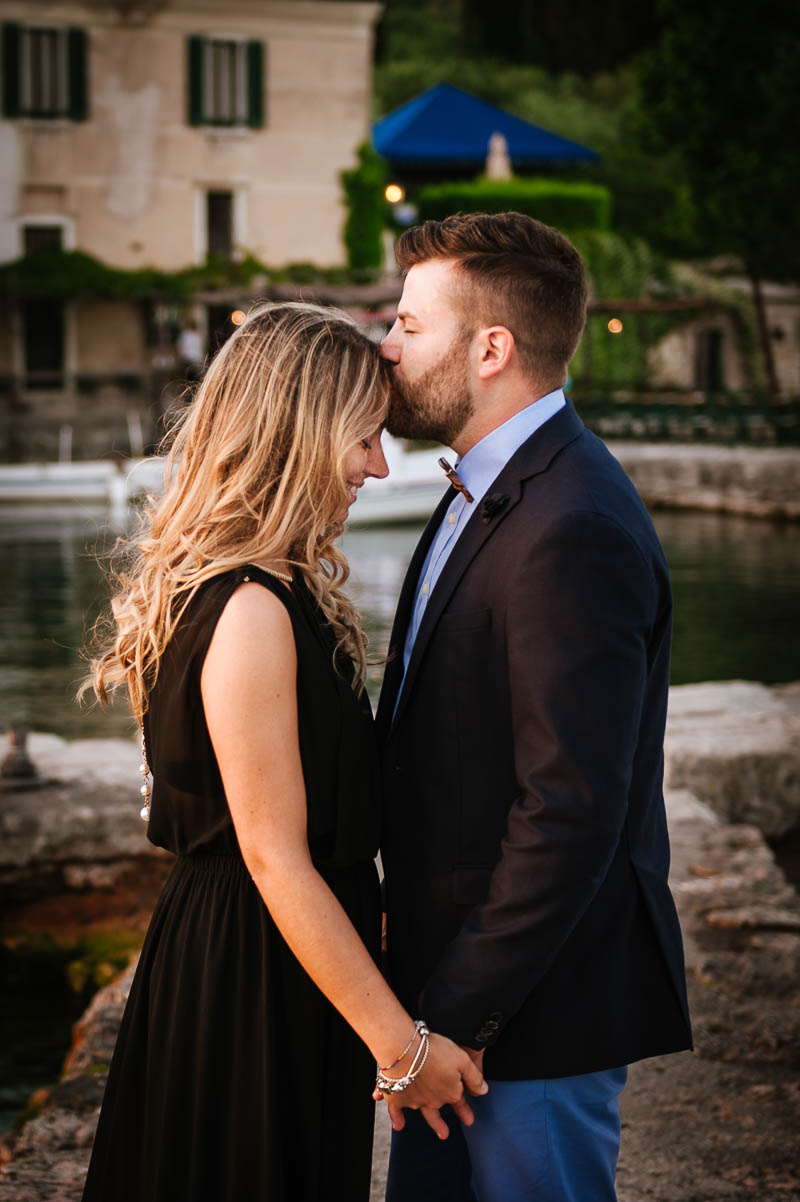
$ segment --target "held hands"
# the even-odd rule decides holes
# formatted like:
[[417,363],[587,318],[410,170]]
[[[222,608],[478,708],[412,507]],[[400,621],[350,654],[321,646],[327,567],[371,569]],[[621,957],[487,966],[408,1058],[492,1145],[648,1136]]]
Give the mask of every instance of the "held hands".
[[482,1076],[481,1068],[472,1056],[482,1058],[482,1054],[463,1049],[444,1036],[431,1034],[428,1054],[424,1066],[417,1077],[398,1094],[382,1094],[377,1086],[373,1096],[377,1102],[383,1097],[387,1102],[390,1119],[395,1132],[402,1130],[405,1124],[403,1108],[419,1109],[427,1123],[441,1140],[447,1138],[449,1133],[447,1125],[438,1110],[442,1105],[449,1104],[460,1120],[468,1126],[474,1122],[473,1112],[466,1099],[465,1091],[474,1096],[486,1094],[488,1087]]

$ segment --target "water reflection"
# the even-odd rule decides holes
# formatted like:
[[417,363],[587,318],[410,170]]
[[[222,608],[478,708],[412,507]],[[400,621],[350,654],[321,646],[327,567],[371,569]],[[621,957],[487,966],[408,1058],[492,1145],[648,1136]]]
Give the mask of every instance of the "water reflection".
[[655,514],[655,522],[670,568],[674,599],[674,630],[671,678],[676,685],[704,680],[745,679],[776,683],[800,679],[800,640],[796,634],[800,606],[800,525],[778,524],[732,515],[667,511]]
[[[114,532],[103,528],[104,514],[87,511],[5,512],[0,515],[0,570],[3,586],[0,596],[0,728],[16,721],[73,738],[130,734],[132,725],[124,703],[109,710],[79,710],[71,699],[84,669],[79,653],[87,630],[106,602],[107,590],[95,556],[113,546]],[[800,528],[723,515],[672,511],[654,515],[672,573],[675,602],[675,630],[672,682],[740,678],[774,682],[800,679],[800,643],[795,632],[800,599]],[[349,531],[343,545],[352,565],[351,588],[369,631],[372,657],[379,662],[385,652],[395,604],[406,566],[419,534],[419,527]],[[375,698],[383,667],[377,662],[370,669],[370,692]]]

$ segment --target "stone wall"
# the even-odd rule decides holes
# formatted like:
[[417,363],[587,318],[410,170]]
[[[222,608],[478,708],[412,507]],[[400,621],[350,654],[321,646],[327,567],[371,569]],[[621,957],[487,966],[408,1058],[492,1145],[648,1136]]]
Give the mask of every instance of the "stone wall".
[[716,510],[769,518],[800,518],[800,448],[758,448],[742,446],[677,445],[624,442],[610,442],[609,447],[632,479],[644,501],[651,508],[665,507]]

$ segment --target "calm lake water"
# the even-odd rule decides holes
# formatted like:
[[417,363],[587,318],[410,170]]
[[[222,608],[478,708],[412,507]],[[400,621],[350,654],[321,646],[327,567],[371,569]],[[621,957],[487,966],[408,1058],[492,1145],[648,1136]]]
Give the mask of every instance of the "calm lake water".
[[[114,534],[104,527],[105,516],[88,512],[6,509],[0,515],[0,730],[14,722],[76,738],[130,733],[131,722],[123,704],[106,710],[94,707],[79,709],[71,699],[83,670],[80,650],[86,631],[107,600],[107,588],[95,555],[113,546]],[[670,567],[675,598],[675,626],[672,683],[739,678],[774,683],[800,679],[800,640],[797,636],[797,618],[800,611],[800,527],[716,514],[664,511],[654,515]],[[342,542],[352,565],[351,590],[363,615],[376,653],[385,649],[400,583],[421,527],[350,530]],[[371,672],[370,693],[377,694],[380,668]]]

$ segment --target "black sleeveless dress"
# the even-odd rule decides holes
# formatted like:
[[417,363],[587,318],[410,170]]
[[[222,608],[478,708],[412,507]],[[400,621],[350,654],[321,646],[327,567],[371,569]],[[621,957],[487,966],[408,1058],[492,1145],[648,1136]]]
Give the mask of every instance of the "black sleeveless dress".
[[291,617],[298,658],[299,737],[308,808],[308,839],[313,860],[373,955],[378,955],[380,905],[375,856],[378,844],[377,764],[369,705],[332,666],[333,638],[302,581],[288,589],[274,577],[252,567],[222,574],[201,587],[165,652],[145,724],[153,783],[148,838],[178,855],[175,866],[156,905],[122,1021],[104,1098],[82,1202],[317,1202],[324,1199],[358,1202],[369,1197],[374,1103],[370,1100],[376,1066],[369,1052],[310,979],[281,937],[242,860],[203,713],[200,674],[215,625],[234,589],[246,578],[259,582],[281,600]]

